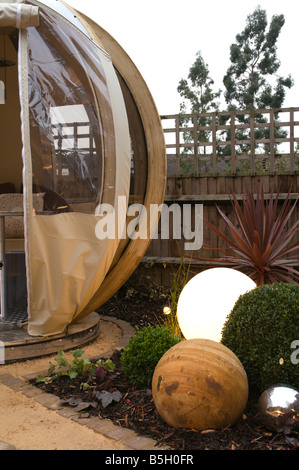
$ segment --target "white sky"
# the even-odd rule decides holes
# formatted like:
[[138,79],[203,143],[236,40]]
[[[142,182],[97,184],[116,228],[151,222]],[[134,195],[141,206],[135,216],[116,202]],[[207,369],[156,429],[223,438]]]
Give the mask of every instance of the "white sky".
[[176,89],[181,78],[187,78],[189,70],[195,59],[197,51],[201,51],[204,60],[208,65],[211,77],[215,82],[215,90],[224,89],[222,82],[225,73],[230,64],[229,55],[230,46],[235,40],[236,35],[244,30],[247,15],[252,13],[258,5],[267,11],[268,24],[274,14],[283,14],[286,19],[277,43],[281,66],[278,73],[284,76],[291,74],[295,81],[293,88],[287,91],[284,107],[299,106],[299,80],[298,39],[299,4],[298,0],[224,0],[153,0],[149,1],[133,0],[66,0],[66,2],[91,18],[114,37],[132,59],[147,83],[156,104],[159,114],[175,114],[179,112],[180,97]]

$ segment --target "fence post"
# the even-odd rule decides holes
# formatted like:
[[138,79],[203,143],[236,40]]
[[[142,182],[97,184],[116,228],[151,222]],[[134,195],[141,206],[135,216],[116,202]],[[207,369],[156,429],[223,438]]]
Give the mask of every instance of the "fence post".
[[254,176],[255,174],[255,144],[254,125],[254,111],[253,109],[250,113],[250,161],[251,175]]
[[180,177],[181,172],[180,157],[180,134],[179,130],[180,128],[179,115],[177,115],[175,119],[176,137],[176,177]]
[[199,175],[199,170],[198,151],[198,115],[197,113],[193,115],[193,119],[194,139],[194,172],[196,177],[200,176]]
[[212,149],[212,160],[213,172],[213,176],[216,177],[217,175],[217,147],[216,136],[217,138],[216,131],[216,113],[213,113],[212,120],[212,144],[213,142]]
[[231,112],[231,172],[234,177],[236,174],[236,157],[235,130],[235,113],[233,112]]
[[293,176],[294,175],[295,169],[295,154],[294,143],[295,145],[294,136],[294,108],[291,108],[290,111],[290,172]]
[[274,123],[275,125],[274,118],[274,111],[272,108],[270,111],[270,168],[269,168],[271,177],[273,174],[274,176],[274,162],[275,144],[274,146],[275,138],[275,134]]

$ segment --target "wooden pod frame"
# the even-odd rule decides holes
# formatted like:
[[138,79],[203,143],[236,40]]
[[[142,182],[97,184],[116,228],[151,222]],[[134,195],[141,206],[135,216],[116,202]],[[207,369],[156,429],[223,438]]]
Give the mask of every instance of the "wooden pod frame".
[[[110,55],[115,69],[119,77],[120,83],[124,93],[126,87],[128,101],[125,97],[129,123],[132,127],[139,126],[139,133],[143,132],[147,159],[145,190],[142,201],[137,201],[145,207],[148,218],[150,204],[163,204],[164,200],[167,174],[166,149],[161,120],[150,92],[138,69],[124,50],[112,36],[87,16],[68,6],[81,22],[90,35],[92,39]],[[115,294],[137,268],[150,244],[151,239],[126,239],[120,246],[112,267],[96,293],[80,316],[81,317],[101,306]]]

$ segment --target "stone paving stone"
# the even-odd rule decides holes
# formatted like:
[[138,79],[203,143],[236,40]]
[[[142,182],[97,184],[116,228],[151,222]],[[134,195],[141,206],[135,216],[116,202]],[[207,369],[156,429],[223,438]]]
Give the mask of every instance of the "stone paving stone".
[[50,409],[57,409],[63,406],[61,404],[60,406],[61,401],[59,398],[54,395],[48,393],[44,393],[35,397],[34,396],[35,402],[36,401]]
[[29,398],[34,398],[38,396],[43,394],[44,392],[36,387],[28,384],[29,385],[24,385],[21,389],[22,393]]
[[71,419],[79,424],[92,428],[92,427],[99,419],[98,417],[94,417],[82,418],[79,413],[76,412],[76,414],[72,416],[71,415]]
[[8,373],[3,373],[5,374],[0,374],[0,381],[1,383],[6,380],[13,378],[13,376],[12,375]]
[[114,426],[113,428],[109,428],[101,432],[107,437],[109,437],[114,439],[124,441],[122,440],[130,439],[137,436],[137,434],[132,430],[115,425]]
[[[77,413],[78,415],[77,417],[75,416],[72,417],[72,420],[77,422],[78,423],[82,425],[87,425],[94,421],[95,420],[99,418],[92,418],[89,416],[85,416],[80,414],[82,413]],[[87,415],[89,414],[87,413],[86,413]]]
[[22,389],[26,384],[27,383],[23,380],[19,378],[16,378],[9,383],[9,387],[17,391],[18,390]]
[[78,413],[75,411],[70,407],[65,407],[63,406],[62,408],[57,410],[57,413],[62,416],[66,418],[68,418],[72,419],[76,421],[78,418]]
[[111,431],[115,427],[111,420],[105,419],[99,419],[95,420],[88,424],[88,427],[92,429],[96,432],[102,433],[102,434],[106,431],[110,429]]
[[0,441],[0,451],[3,450],[16,450],[16,448],[12,445],[6,442],[2,441]]
[[28,381],[28,382],[34,379],[36,379],[38,375],[42,375],[47,376],[48,372],[48,370],[46,370],[42,371],[33,373],[23,376],[24,380]]
[[137,435],[136,437],[130,438],[123,441],[124,444],[134,449],[135,450],[151,450],[155,448],[156,443],[153,439]]
[[19,388],[23,385],[24,385],[24,381],[18,378],[10,376],[12,377],[4,379],[0,382],[4,385],[15,390]]
[[123,349],[124,348],[128,345],[128,341],[124,340],[121,340],[121,342],[120,340],[115,348],[117,351],[118,349],[118,351]]
[[110,359],[114,352],[115,352],[114,348],[113,350],[108,351],[99,356],[96,356],[95,360],[96,358],[96,360],[101,358],[102,359]]
[[126,337],[126,339],[129,339],[136,334],[136,329],[129,324],[123,320],[118,319],[107,316],[101,316],[101,319],[105,321],[112,321],[118,325],[122,331],[122,337]]

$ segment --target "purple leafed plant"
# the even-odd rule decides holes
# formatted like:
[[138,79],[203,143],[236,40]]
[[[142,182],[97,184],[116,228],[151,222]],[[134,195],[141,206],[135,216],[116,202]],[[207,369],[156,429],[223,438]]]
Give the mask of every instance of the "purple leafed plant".
[[295,234],[299,231],[299,219],[289,228],[290,219],[296,207],[297,199],[292,205],[290,189],[280,209],[279,208],[279,190],[275,197],[272,190],[269,200],[265,200],[263,189],[258,187],[256,199],[251,191],[247,191],[246,195],[242,198],[242,205],[237,199],[236,194],[232,194],[231,201],[238,225],[238,227],[216,206],[219,213],[224,220],[230,236],[220,231],[208,221],[203,220],[217,236],[226,242],[228,249],[205,247],[211,250],[216,250],[224,256],[219,258],[213,258],[199,257],[194,259],[224,262],[248,275],[259,285],[281,282],[292,283],[298,285],[299,281],[299,273],[293,267],[298,261],[299,240],[294,241]]

